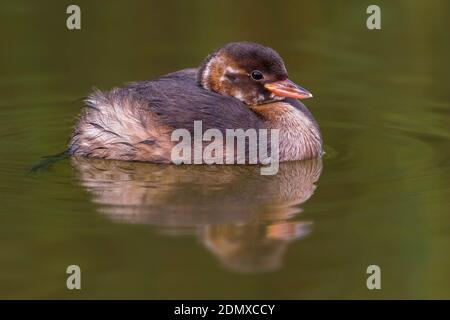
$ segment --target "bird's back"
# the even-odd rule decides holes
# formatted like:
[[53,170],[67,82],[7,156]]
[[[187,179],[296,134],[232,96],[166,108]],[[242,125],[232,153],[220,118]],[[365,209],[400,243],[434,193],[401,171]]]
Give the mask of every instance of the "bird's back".
[[256,129],[265,128],[265,122],[244,104],[235,98],[224,96],[202,88],[196,81],[197,69],[185,69],[154,80],[131,83],[123,88],[115,88],[108,92],[96,91],[87,98],[86,105],[76,126],[69,145],[69,153],[96,158],[160,162],[170,162],[171,151],[174,145],[170,138],[174,129],[186,129],[192,134],[194,130],[194,121],[202,121],[202,130],[214,128],[219,129],[224,135],[226,129]]

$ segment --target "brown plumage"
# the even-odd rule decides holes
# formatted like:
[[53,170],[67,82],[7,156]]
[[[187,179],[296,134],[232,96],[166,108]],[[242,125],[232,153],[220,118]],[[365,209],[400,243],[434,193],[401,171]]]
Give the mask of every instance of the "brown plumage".
[[311,97],[307,91],[287,80],[287,71],[281,58],[274,50],[254,43],[240,42],[229,44],[210,55],[198,69],[187,69],[172,73],[154,80],[138,82],[106,92],[96,91],[89,96],[70,140],[69,152],[74,155],[96,158],[171,163],[171,151],[176,142],[171,141],[172,130],[183,128],[192,133],[195,120],[202,120],[203,130],[215,128],[224,133],[226,129],[280,129],[280,161],[301,160],[322,156],[322,142],[318,125],[306,107],[296,99]]

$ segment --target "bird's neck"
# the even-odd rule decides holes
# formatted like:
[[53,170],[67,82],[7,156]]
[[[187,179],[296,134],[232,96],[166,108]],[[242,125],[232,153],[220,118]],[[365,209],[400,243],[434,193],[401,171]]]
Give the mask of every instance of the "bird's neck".
[[279,143],[280,161],[288,161],[310,159],[322,156],[322,141],[319,129],[315,121],[303,112],[286,102],[274,102],[266,104],[253,106],[250,108],[264,119],[268,128],[279,130]]

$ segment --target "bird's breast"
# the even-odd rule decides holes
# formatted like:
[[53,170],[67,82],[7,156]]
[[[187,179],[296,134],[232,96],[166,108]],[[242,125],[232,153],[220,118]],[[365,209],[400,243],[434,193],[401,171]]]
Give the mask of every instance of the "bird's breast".
[[322,141],[319,129],[315,121],[308,115],[304,112],[286,102],[274,102],[270,103],[251,107],[254,112],[264,119],[268,128],[273,129],[277,129],[279,133],[279,151],[280,161],[286,161],[303,160],[319,157],[323,154],[322,147]]

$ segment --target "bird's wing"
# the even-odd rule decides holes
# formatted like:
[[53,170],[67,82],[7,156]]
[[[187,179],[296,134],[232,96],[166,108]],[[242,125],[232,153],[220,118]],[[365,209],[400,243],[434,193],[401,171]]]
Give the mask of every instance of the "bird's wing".
[[161,122],[175,129],[180,128],[184,128],[193,133],[194,121],[201,120],[203,129],[216,128],[223,132],[227,129],[234,129],[241,128],[245,130],[249,128],[259,129],[265,127],[263,119],[261,119],[242,102],[234,98],[221,95],[202,88],[197,82],[196,77],[197,69],[185,69],[162,77],[154,80],[132,83],[126,88],[136,93],[147,102],[151,112],[157,115]]

